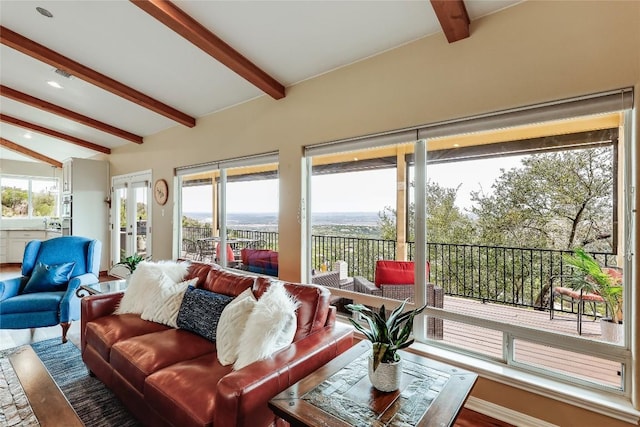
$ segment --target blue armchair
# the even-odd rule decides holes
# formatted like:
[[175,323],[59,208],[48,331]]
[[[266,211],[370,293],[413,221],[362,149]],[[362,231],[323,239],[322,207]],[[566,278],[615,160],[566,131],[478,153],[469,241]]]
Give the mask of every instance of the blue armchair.
[[101,241],[75,236],[65,236],[43,241],[34,240],[28,243],[25,248],[22,266],[22,276],[0,281],[0,329],[17,329],[43,327],[60,324],[62,328],[62,343],[67,341],[66,335],[72,321],[80,319],[80,301],[75,292],[82,285],[98,283],[98,279],[102,245]]

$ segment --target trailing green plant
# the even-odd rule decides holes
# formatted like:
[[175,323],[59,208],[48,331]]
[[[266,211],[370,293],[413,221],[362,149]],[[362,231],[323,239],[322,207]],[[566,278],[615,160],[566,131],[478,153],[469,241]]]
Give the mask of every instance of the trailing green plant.
[[126,267],[130,270],[131,273],[133,273],[137,267],[139,263],[145,260],[145,258],[140,255],[136,254],[130,256],[123,259],[118,263],[115,265],[122,265]]
[[622,323],[623,317],[622,306],[623,308],[623,288],[619,283],[620,277],[613,275],[609,269],[603,269],[597,261],[589,254],[581,248],[575,248],[572,254],[563,254],[564,262],[575,269],[575,275],[571,278],[570,285],[574,290],[597,294],[601,296],[611,317],[611,321],[615,323]]
[[414,310],[403,312],[405,306],[409,299],[406,299],[387,318],[384,304],[380,308],[378,313],[361,304],[349,304],[345,307],[350,311],[360,313],[368,324],[369,329],[367,329],[353,319],[349,319],[356,329],[365,335],[369,341],[373,343],[373,370],[375,371],[381,363],[387,363],[398,362],[400,358],[397,351],[410,346],[414,341],[412,334],[414,317],[423,311],[426,305]]

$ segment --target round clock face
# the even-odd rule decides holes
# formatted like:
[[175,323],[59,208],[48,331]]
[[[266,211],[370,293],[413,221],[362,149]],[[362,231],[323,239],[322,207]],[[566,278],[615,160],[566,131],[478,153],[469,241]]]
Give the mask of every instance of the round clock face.
[[163,205],[167,203],[168,197],[168,185],[165,179],[157,179],[154,185],[154,197],[156,201],[159,205]]

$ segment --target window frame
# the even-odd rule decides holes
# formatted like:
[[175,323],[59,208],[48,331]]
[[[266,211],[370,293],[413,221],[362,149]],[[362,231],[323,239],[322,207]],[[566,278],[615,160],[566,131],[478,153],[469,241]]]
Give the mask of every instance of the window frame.
[[[28,211],[26,216],[22,217],[7,217],[3,216],[1,217],[2,221],[31,220],[48,218],[60,216],[60,202],[61,198],[60,185],[60,178],[56,177],[37,176],[29,175],[24,175],[2,174],[0,176],[0,180],[4,178],[13,179],[26,180],[28,183],[27,195]],[[54,183],[54,187],[58,189],[55,193],[54,213],[52,215],[40,216],[34,216],[33,195],[33,181],[48,181]],[[2,190],[0,187],[0,195]]]
[[[306,193],[304,208],[310,213],[312,156],[350,151],[359,148],[389,145],[394,144],[394,137],[401,137],[416,131],[416,141],[423,141],[468,132],[489,131],[506,126],[526,125],[530,123],[554,121],[558,119],[584,117],[600,113],[623,112],[623,134],[617,144],[614,142],[614,206],[614,230],[620,221],[625,232],[625,237],[622,243],[623,267],[631,285],[625,287],[624,304],[625,320],[624,325],[625,345],[618,345],[595,341],[488,320],[431,307],[427,307],[414,323],[414,334],[417,342],[476,359],[524,372],[543,379],[556,381],[587,390],[610,393],[628,400],[631,395],[633,372],[633,359],[631,351],[631,336],[636,329],[631,306],[633,295],[633,259],[631,254],[633,247],[633,222],[629,216],[633,202],[630,183],[634,183],[632,166],[633,92],[632,88],[568,99],[501,112],[393,132],[324,143],[304,148]],[[620,390],[522,363],[514,359],[514,344],[517,339],[566,350],[608,359],[621,364],[622,380]],[[498,360],[428,339],[424,331],[427,316],[433,316],[448,320],[481,326],[500,331],[503,335],[503,356]],[[387,308],[396,307],[401,302],[339,289],[332,289],[332,295],[353,299],[355,303],[378,306],[384,303]],[[416,207],[425,205],[421,196],[424,192],[426,180],[420,179],[419,170],[426,170],[426,154],[423,160],[416,156]],[[415,307],[425,302],[426,282],[423,269],[416,269]],[[414,259],[416,266],[425,263],[426,232],[415,231],[416,251]],[[305,258],[301,264],[309,263],[311,259],[311,246],[310,241],[305,244]],[[423,213],[416,209],[415,224],[421,224],[424,219]],[[627,154],[623,157],[624,165],[618,165],[618,148]],[[311,215],[307,215],[306,228],[307,235],[311,236]],[[622,182],[618,182],[617,167],[622,167]],[[305,269],[306,279],[310,284],[310,269]],[[620,188],[624,189],[622,198],[615,193]],[[615,206],[619,199],[623,201],[623,206]]]

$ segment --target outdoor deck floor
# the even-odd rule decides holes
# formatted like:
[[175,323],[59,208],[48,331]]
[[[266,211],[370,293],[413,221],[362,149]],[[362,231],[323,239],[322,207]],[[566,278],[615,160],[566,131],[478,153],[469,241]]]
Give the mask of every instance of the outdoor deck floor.
[[[515,357],[520,362],[549,368],[573,377],[577,377],[620,388],[620,364],[606,360],[541,345],[517,339]],[[553,321],[549,316],[549,312],[490,303],[482,303],[481,301],[456,297],[445,296],[444,308],[453,312],[471,315],[496,321],[577,336],[577,316],[567,313],[555,313]],[[493,357],[502,358],[502,332],[451,321],[444,321],[443,332],[443,341],[456,347],[460,347]],[[596,340],[600,340],[600,325],[590,317],[584,315],[582,323],[582,338]]]

